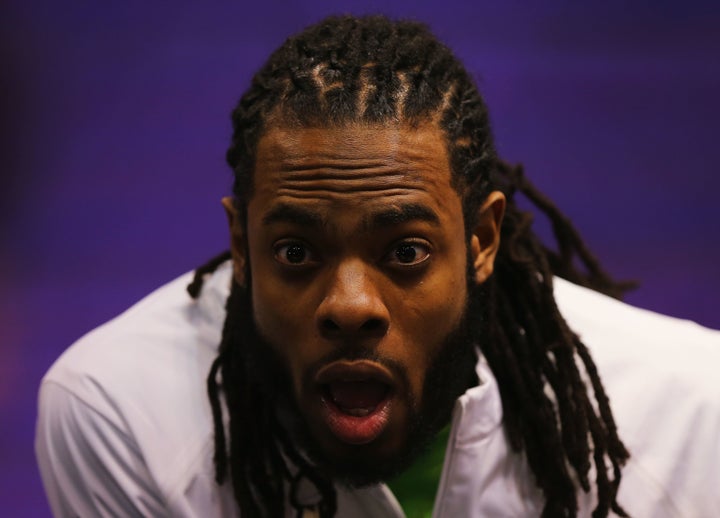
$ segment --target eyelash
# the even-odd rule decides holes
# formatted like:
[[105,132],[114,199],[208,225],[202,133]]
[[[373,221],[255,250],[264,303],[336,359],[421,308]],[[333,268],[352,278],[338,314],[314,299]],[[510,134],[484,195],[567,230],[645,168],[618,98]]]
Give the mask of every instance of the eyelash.
[[[400,268],[415,268],[419,267],[429,259],[431,255],[431,250],[429,245],[426,241],[417,239],[405,239],[393,245],[388,253],[385,257],[386,261],[391,263]],[[397,255],[402,247],[414,248],[415,250],[419,249],[423,250],[424,255],[421,259],[417,259],[414,257],[408,262],[402,262]],[[392,260],[394,259],[399,259],[396,261]]]
[[273,250],[275,260],[285,266],[293,268],[304,267],[308,266],[308,262],[302,263],[301,262],[295,263],[291,262],[285,258],[281,258],[282,250],[286,248],[288,252],[291,248],[298,248],[302,249],[302,254],[301,261],[305,260],[309,254],[311,258],[310,262],[315,262],[311,248],[302,241],[294,240],[284,240],[274,245]]
[[[404,270],[418,268],[429,260],[432,254],[431,247],[427,241],[415,238],[404,239],[393,244],[388,251],[383,257],[382,262],[394,268]],[[318,260],[312,248],[302,241],[298,240],[281,240],[273,246],[273,252],[275,260],[285,267],[292,268],[306,268],[318,262]],[[413,249],[413,255],[408,262],[403,262],[397,255],[403,247]],[[298,262],[293,262],[288,257],[287,253],[297,254],[295,258]],[[421,259],[416,259],[417,255],[422,255]],[[421,249],[420,253],[417,249]]]

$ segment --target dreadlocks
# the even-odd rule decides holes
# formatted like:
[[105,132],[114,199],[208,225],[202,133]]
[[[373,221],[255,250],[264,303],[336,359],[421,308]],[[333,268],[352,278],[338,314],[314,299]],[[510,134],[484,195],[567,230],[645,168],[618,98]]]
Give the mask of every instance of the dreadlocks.
[[[412,22],[392,22],[382,17],[331,17],[287,40],[256,75],[233,113],[234,135],[226,157],[235,174],[233,193],[241,220],[246,216],[258,141],[269,126],[325,127],[356,122],[417,124],[432,120],[444,133],[451,162],[453,186],[462,198],[466,232],[468,236],[477,210],[491,190],[503,190],[508,200],[495,272],[487,282],[489,329],[481,348],[498,382],[503,405],[505,429],[513,450],[524,452],[545,499],[544,516],[575,516],[577,512],[576,485],[587,491],[594,482],[599,499],[593,517],[606,517],[611,510],[625,516],[616,499],[622,465],[629,455],[618,436],[606,394],[595,366],[584,344],[569,328],[558,309],[553,296],[553,274],[619,298],[627,285],[614,282],[601,268],[567,218],[524,177],[521,167],[511,167],[497,159],[490,130],[487,109],[471,77],[447,47],[438,42],[425,26]],[[233,283],[219,352],[207,381],[215,425],[215,461],[217,482],[222,483],[230,471],[235,497],[242,510],[253,516],[282,516],[287,486],[294,506],[297,481],[303,476],[314,484],[320,496],[320,516],[332,516],[337,508],[333,484],[297,450],[274,414],[274,392],[261,384],[253,374],[257,360],[242,347],[245,331],[234,316],[251,313],[249,287]],[[531,230],[531,216],[517,209],[515,194],[522,193],[550,218],[559,251],[545,247]],[[198,270],[189,292],[197,297],[203,277],[229,256],[225,254]],[[220,400],[224,395],[229,415],[229,443],[227,447]],[[253,416],[253,426],[246,426],[245,416]]]

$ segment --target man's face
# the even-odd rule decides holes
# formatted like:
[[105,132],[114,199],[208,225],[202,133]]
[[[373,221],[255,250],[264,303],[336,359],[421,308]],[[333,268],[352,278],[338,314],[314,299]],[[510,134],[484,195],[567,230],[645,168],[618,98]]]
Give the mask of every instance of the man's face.
[[[270,129],[258,142],[253,194],[247,208],[247,251],[234,240],[236,257],[250,262],[253,315],[258,333],[286,366],[297,404],[309,432],[325,457],[350,462],[361,458],[382,461],[404,449],[414,420],[425,398],[423,388],[429,369],[463,318],[467,300],[468,256],[472,262],[471,273],[492,263],[493,256],[474,235],[469,248],[465,238],[461,200],[452,185],[448,156],[441,131],[430,124],[418,128],[350,126],[340,128]],[[502,209],[492,212],[493,225],[498,224]]]

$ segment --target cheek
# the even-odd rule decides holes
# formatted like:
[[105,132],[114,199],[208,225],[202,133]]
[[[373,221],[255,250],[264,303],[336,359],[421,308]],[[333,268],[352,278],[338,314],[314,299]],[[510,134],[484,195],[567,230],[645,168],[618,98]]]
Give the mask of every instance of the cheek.
[[[262,336],[272,344],[281,349],[290,338],[299,334],[298,326],[304,320],[301,314],[303,305],[297,299],[297,294],[288,289],[277,277],[269,258],[261,256],[259,250],[264,250],[269,245],[250,239],[251,286],[253,315],[258,329]],[[250,238],[254,237],[251,232]]]
[[464,262],[456,268],[449,269],[446,275],[436,276],[423,282],[416,292],[408,295],[400,303],[401,309],[395,315],[404,314],[404,318],[395,320],[400,325],[405,336],[405,361],[413,391],[418,397],[421,393],[427,371],[450,334],[454,330],[461,320],[466,306],[467,286],[465,281]]
[[280,289],[278,283],[258,282],[252,282],[252,304],[255,320],[258,328],[265,338],[274,342],[285,336],[295,334],[293,323],[297,318],[294,313],[297,309],[297,305],[291,303],[289,296]]
[[312,290],[294,289],[266,272],[258,272],[252,279],[252,293],[253,315],[257,331],[260,335],[285,363],[290,374],[296,394],[300,394],[303,377],[307,368],[333,349],[320,339],[315,325],[314,311],[315,305]]
[[257,330],[262,337],[287,363],[296,382],[298,375],[295,371],[302,360],[301,353],[307,348],[299,347],[302,338],[307,332],[303,323],[308,322],[308,316],[302,314],[304,305],[298,303],[282,289],[278,283],[262,282],[252,282],[252,299],[253,315]]

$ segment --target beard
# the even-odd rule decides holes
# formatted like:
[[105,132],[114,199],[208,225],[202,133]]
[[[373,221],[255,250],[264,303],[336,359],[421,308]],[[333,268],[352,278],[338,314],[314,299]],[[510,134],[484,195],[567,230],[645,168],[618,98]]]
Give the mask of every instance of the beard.
[[[425,452],[439,431],[449,423],[455,402],[466,390],[478,383],[476,372],[479,339],[485,334],[485,287],[474,283],[468,275],[468,294],[463,313],[458,323],[446,337],[432,360],[426,373],[419,402],[410,393],[407,371],[403,365],[389,358],[379,356],[373,349],[351,346],[338,348],[307,369],[306,378],[323,365],[339,360],[370,360],[380,363],[395,374],[409,403],[408,430],[403,446],[389,455],[379,457],[360,447],[340,457],[328,453],[314,437],[301,409],[292,385],[290,371],[285,361],[257,330],[250,310],[235,316],[237,328],[242,329],[236,347],[241,348],[246,356],[247,374],[269,408],[275,408],[274,422],[283,429],[282,434],[272,433],[275,437],[282,435],[289,438],[303,457],[327,478],[350,487],[360,487],[388,480],[407,470],[420,455]],[[243,307],[251,308],[251,290],[235,286],[241,293]]]

